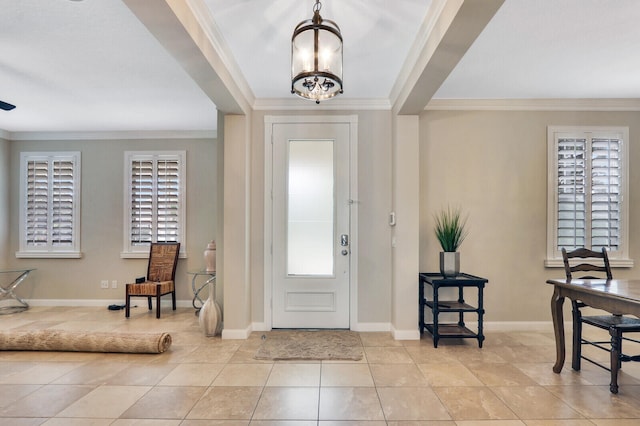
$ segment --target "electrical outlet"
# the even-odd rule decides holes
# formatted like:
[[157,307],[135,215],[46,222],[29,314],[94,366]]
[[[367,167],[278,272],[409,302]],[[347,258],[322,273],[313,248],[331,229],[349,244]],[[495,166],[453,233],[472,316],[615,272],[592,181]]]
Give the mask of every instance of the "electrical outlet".
[[110,288],[109,287],[109,285],[108,280],[102,280],[101,283],[101,288],[106,289]]
[[117,280],[112,280],[111,283],[111,287],[112,289],[116,289],[118,287],[118,283]]

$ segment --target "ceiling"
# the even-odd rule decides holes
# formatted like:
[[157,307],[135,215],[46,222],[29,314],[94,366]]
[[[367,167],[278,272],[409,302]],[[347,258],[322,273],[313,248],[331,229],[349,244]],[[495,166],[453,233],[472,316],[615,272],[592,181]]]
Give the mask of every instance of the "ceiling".
[[[11,135],[27,132],[83,132],[188,131],[215,132],[218,113],[211,95],[184,65],[149,28],[134,11],[137,0],[0,0],[0,100],[18,105],[13,111],[0,111],[0,130]],[[636,54],[640,41],[640,6],[636,0],[507,0],[434,94],[433,99],[528,99],[551,98],[576,99],[640,99],[640,55]],[[313,0],[185,0],[207,13],[218,50],[223,53],[234,79],[250,104],[311,105],[290,95],[290,37],[295,24],[312,16]],[[429,15],[429,9],[442,0],[323,0],[321,15],[340,24],[344,40],[344,100],[390,105],[393,88]],[[145,0],[147,9],[166,4],[164,0]],[[171,5],[181,0],[166,0]]]

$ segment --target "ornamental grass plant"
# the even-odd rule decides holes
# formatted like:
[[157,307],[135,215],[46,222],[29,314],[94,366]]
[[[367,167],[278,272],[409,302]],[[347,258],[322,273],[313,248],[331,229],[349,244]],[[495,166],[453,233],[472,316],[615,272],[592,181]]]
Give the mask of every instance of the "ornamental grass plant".
[[434,215],[435,223],[435,234],[444,252],[456,252],[458,248],[462,243],[467,235],[466,225],[467,217],[462,218],[462,213],[460,208],[451,208],[450,206]]

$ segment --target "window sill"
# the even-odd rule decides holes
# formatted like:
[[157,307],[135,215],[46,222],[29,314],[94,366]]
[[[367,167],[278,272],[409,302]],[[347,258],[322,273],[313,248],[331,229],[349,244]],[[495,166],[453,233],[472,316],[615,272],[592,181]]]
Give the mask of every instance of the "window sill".
[[[611,259],[610,257],[609,261],[611,268],[630,268],[634,267],[634,259]],[[562,259],[546,259],[544,262],[544,266],[547,268],[564,268],[564,264]]]
[[83,257],[83,252],[47,252],[25,251],[20,251],[15,253],[16,258],[60,258],[58,259],[67,258],[74,258],[74,259]]

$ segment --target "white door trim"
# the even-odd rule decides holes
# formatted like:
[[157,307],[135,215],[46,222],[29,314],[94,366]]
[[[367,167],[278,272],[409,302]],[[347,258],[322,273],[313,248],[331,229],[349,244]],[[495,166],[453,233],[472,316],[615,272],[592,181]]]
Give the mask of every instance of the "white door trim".
[[264,301],[263,317],[265,330],[272,330],[272,256],[273,228],[272,213],[272,195],[273,159],[272,130],[273,124],[292,123],[349,123],[350,151],[349,155],[350,177],[350,197],[352,201],[350,212],[350,271],[350,328],[354,330],[357,326],[358,310],[358,268],[358,200],[357,183],[358,171],[357,167],[358,125],[358,115],[330,116],[281,116],[265,115],[264,120],[265,149],[264,160]]

